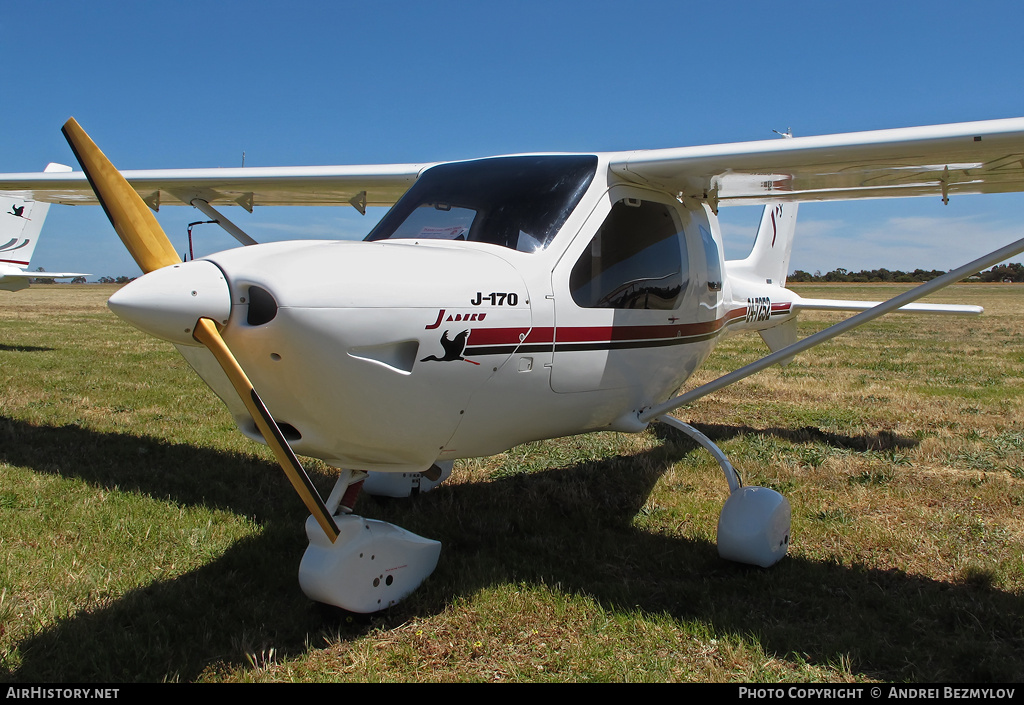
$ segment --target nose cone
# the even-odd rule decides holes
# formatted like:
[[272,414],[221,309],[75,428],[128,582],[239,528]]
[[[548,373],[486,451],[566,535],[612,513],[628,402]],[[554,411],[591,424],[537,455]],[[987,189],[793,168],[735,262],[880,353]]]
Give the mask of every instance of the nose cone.
[[146,274],[123,287],[108,300],[108,306],[118,316],[147,333],[174,343],[195,346],[200,345],[192,337],[192,331],[197,320],[202,317],[210,318],[220,324],[227,323],[231,308],[231,296],[227,282],[221,270],[211,262],[202,260],[168,266]]

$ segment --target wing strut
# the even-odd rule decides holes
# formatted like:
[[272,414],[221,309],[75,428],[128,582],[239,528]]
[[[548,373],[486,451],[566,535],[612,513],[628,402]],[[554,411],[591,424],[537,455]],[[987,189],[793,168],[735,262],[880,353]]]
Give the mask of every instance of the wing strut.
[[218,224],[243,245],[247,246],[257,244],[259,244],[231,221],[214,208],[205,200],[198,198],[191,200],[191,204]]
[[638,420],[645,424],[699,398],[723,388],[770,366],[829,340],[839,335],[873,320],[902,306],[955,283],[971,275],[995,265],[1024,251],[1024,237],[971,262],[914,288],[902,294],[770,354],[752,363],[658,405],[642,410],[638,413]]

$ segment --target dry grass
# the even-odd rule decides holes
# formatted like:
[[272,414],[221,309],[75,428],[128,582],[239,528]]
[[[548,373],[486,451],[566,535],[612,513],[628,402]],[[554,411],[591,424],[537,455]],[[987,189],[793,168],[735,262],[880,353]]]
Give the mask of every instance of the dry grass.
[[[728,489],[714,461],[685,438],[657,425],[641,435],[597,434],[521,446],[495,457],[458,463],[450,484],[413,502],[362,499],[358,511],[444,542],[438,571],[407,602],[382,615],[361,619],[311,605],[299,592],[294,575],[303,546],[300,507],[263,448],[240,437],[222,409],[171,348],[124,327],[102,307],[109,289],[41,286],[11,295],[2,317],[0,408],[0,549],[5,560],[0,577],[0,679],[28,681],[861,681],[1014,681],[1023,678],[1024,624],[1024,430],[1021,426],[1024,289],[1008,285],[958,286],[936,300],[986,304],[986,315],[973,319],[893,316],[697,402],[678,414],[718,441],[750,483],[777,488],[792,502],[794,542],[789,557],[768,571],[721,562],[714,547],[717,516]],[[726,340],[691,385],[706,381],[764,353],[759,338]],[[878,299],[897,293],[899,286],[802,286],[806,297]],[[821,313],[802,319],[804,335],[838,317]]]

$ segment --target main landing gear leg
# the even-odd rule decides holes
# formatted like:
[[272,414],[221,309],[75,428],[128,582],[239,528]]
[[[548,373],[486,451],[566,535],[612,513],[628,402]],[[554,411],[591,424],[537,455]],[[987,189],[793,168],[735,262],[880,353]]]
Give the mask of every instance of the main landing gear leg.
[[367,477],[367,472],[343,470],[326,504],[339,530],[339,536],[333,544],[314,517],[308,517],[305,526],[309,544],[299,566],[299,582],[304,593],[311,599],[357,613],[371,613],[392,606],[415,590],[436,568],[441,546],[439,542],[424,538],[386,522],[367,519],[351,513],[355,500]]
[[719,464],[730,487],[730,494],[721,511],[718,526],[718,550],[721,557],[728,560],[765,567],[773,565],[787,554],[790,538],[791,510],[788,501],[779,493],[768,488],[743,485],[739,475],[722,451],[706,436],[691,426],[668,415],[662,415],[658,420],[684,433],[710,452]]

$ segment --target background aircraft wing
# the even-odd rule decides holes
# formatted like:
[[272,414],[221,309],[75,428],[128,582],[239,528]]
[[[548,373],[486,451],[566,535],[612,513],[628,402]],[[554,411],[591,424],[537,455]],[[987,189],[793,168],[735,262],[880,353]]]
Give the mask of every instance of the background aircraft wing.
[[[135,190],[151,208],[157,209],[162,205],[189,205],[193,199],[200,198],[212,205],[240,205],[250,210],[254,205],[354,205],[365,200],[365,206],[390,206],[407,190],[427,164],[399,164],[395,165],[219,168],[148,170],[127,170],[121,172]],[[83,172],[55,173],[0,174],[0,192],[13,193],[38,201],[75,205],[99,204]]]
[[785,201],[810,201],[1024,191],[1024,118],[1009,119],[717,145],[615,153],[609,166],[621,178],[698,199],[706,198],[716,211],[718,205],[741,205]]

